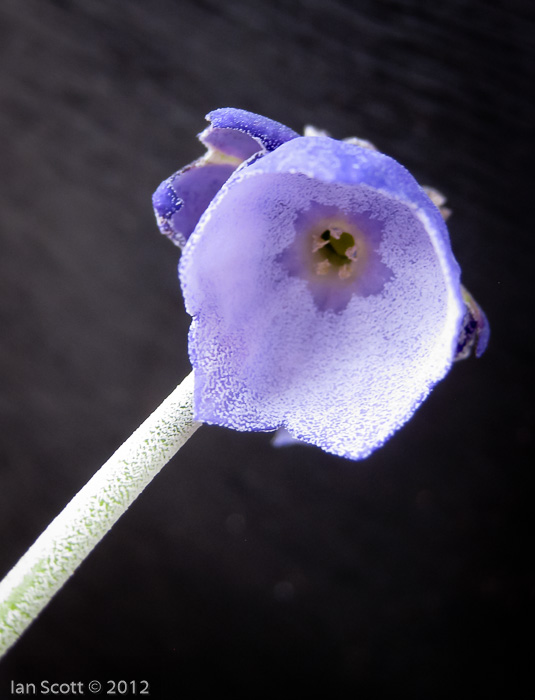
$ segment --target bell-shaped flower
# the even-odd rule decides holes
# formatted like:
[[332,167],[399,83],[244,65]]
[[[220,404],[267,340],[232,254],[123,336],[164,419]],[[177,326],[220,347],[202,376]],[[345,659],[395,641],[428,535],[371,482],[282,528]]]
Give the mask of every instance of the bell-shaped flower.
[[[281,443],[290,437],[352,459],[364,458],[381,445],[411,416],[438,381],[449,371],[453,361],[469,354],[474,346],[479,356],[489,339],[487,319],[460,283],[459,267],[451,251],[449,236],[440,208],[399,163],[369,147],[368,143],[350,139],[342,142],[323,135],[299,137],[285,127],[258,116],[227,109],[212,113],[212,126],[203,134],[203,141],[241,162],[223,182],[202,179],[197,193],[193,181],[184,181],[187,169],[174,176],[173,190],[187,208],[191,197],[190,233],[176,224],[181,208],[166,217],[157,199],[156,212],[162,230],[186,245],[180,262],[180,279],[187,309],[193,319],[189,338],[189,354],[195,372],[195,419],[240,430],[270,431],[283,428]],[[261,147],[241,148],[243,134]],[[225,117],[219,124],[213,114]]]

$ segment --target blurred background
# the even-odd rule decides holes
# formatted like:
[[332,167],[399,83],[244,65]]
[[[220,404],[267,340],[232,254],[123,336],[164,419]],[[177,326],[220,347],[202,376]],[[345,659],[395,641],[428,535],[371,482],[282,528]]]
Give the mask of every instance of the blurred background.
[[202,427],[111,532],[0,665],[0,698],[8,697],[9,682],[149,680],[154,698],[195,697],[200,691],[304,696],[311,687],[341,698],[347,690],[365,697],[518,697],[529,650],[523,638],[533,584],[528,543],[535,411],[533,407],[533,235],[527,224],[533,198],[531,171],[534,13],[523,0],[448,0],[436,4],[411,0],[226,0],[128,0],[1,0],[0,17],[0,575],[4,574],[109,455],[188,372],[188,322],[175,273],[180,252],[156,231],[150,196],[160,181],[204,152],[194,136],[205,127],[204,114],[217,107],[233,106],[264,114],[300,131],[306,123],[329,130],[334,137],[360,136],[403,163],[422,182],[443,190],[454,213],[449,223],[453,248],[463,270],[463,281],[487,312],[493,331],[487,355],[457,364],[404,429],[365,462],[348,462],[309,448],[272,449],[269,436]]

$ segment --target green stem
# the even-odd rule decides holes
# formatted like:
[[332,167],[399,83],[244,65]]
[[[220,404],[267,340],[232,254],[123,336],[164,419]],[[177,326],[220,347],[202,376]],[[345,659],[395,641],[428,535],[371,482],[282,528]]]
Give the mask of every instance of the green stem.
[[53,521],[33,545],[0,583],[0,658],[31,623],[135,499],[161,469],[176,453],[201,424],[193,420],[193,373],[191,373],[111,457]]

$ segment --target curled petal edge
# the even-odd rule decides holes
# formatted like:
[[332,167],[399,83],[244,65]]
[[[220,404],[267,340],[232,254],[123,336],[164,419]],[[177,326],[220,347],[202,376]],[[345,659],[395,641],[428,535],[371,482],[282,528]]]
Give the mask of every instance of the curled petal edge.
[[260,157],[299,135],[292,130],[273,120],[242,110],[230,108],[222,108],[209,113],[206,118],[211,124],[197,136],[207,149],[205,155],[175,173],[160,184],[153,196],[153,206],[158,226],[161,232],[180,248],[184,247],[203,213],[229,177],[240,167],[253,163]]

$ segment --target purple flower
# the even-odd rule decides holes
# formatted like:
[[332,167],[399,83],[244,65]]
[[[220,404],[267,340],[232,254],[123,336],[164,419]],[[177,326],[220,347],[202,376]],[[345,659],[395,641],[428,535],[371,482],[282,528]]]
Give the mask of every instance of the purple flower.
[[193,318],[189,340],[190,358],[195,371],[195,412],[197,420],[241,430],[270,431],[283,427],[291,437],[318,446],[331,453],[354,459],[366,457],[409,419],[435,384],[448,372],[454,360],[485,350],[489,327],[481,310],[460,284],[460,269],[453,256],[443,216],[431,197],[400,164],[357,140],[338,141],[323,135],[302,137],[278,123],[240,110],[225,109],[210,113],[211,126],[200,136],[209,153],[162,184],[154,196],[155,209],[161,230],[185,249],[180,264],[180,278],[187,310]]

